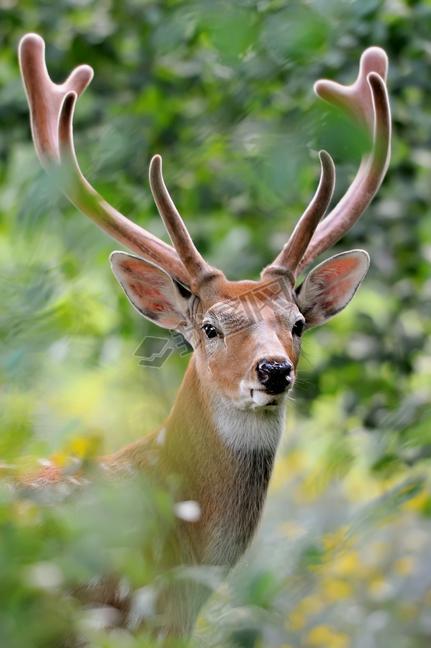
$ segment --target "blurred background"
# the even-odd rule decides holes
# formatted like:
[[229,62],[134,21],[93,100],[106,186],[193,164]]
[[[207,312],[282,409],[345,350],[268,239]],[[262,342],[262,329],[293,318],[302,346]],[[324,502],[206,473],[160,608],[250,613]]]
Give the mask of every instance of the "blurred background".
[[[252,548],[224,583],[212,572],[200,574],[217,590],[201,614],[191,645],[209,647],[276,648],[422,648],[431,644],[431,3],[427,0],[295,0],[153,0],[44,0],[0,0],[0,420],[0,615],[0,645],[8,648],[59,647],[76,637],[85,645],[108,648],[153,646],[146,633],[132,634],[138,618],[151,617],[152,585],[156,576],[141,555],[142,538],[154,544],[168,524],[172,506],[166,494],[124,486],[108,490],[99,484],[77,498],[23,498],[9,487],[9,475],[28,473],[46,459],[68,470],[152,430],[166,417],[189,358],[176,351],[158,370],[140,366],[136,353],[145,337],[165,335],[133,312],[109,270],[108,255],[117,246],[65,201],[40,168],[31,144],[27,106],[17,66],[17,43],[26,31],[36,31],[46,39],[48,66],[54,80],[61,81],[74,66],[85,61],[95,67],[95,79],[79,102],[75,120],[77,149],[83,170],[108,201],[156,235],[166,237],[148,189],[147,166],[153,153],[163,153],[166,180],[201,252],[233,279],[254,278],[279,250],[314,191],[318,173],[317,150],[324,147],[333,155],[337,168],[337,195],[341,196],[353,176],[366,142],[345,118],[313,96],[312,83],[323,76],[349,83],[355,79],[361,51],[372,44],[384,47],[390,57],[389,86],[394,122],[393,159],[384,185],[366,214],[334,251],[365,247],[372,258],[370,273],[350,306],[330,323],[305,335],[300,372],[262,524]],[[127,588],[133,592],[134,614],[127,629],[119,629],[109,610],[87,610],[70,593],[70,586],[115,568]]]

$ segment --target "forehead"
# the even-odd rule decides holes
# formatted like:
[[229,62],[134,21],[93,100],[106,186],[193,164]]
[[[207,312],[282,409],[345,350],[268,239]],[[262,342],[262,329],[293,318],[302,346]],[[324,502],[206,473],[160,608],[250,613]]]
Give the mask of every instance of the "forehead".
[[259,282],[248,281],[240,282],[230,282],[214,295],[214,302],[205,304],[207,313],[216,317],[221,324],[234,322],[238,324],[260,320],[272,314],[282,313],[287,314],[297,311],[293,291],[290,283],[283,278],[277,278],[271,281]]

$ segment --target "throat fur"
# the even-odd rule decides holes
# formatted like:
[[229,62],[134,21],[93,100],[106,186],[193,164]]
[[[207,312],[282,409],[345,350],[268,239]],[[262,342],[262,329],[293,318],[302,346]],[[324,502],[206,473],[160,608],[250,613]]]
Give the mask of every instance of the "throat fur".
[[207,549],[206,561],[211,564],[234,565],[250,543],[260,519],[273,466],[275,453],[270,449],[258,449],[235,451],[234,456],[234,469],[231,488],[224,490],[223,496],[219,503],[219,515],[211,527]]

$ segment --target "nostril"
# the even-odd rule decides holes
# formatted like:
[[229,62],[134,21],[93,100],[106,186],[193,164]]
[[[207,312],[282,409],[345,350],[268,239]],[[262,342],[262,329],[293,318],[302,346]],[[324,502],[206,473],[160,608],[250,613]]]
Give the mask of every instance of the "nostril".
[[270,379],[271,372],[273,371],[274,367],[273,363],[265,359],[264,359],[257,363],[256,369],[259,381],[264,384]]
[[257,363],[256,368],[257,376],[260,383],[265,386],[267,391],[274,394],[283,392],[291,382],[290,374],[293,368],[292,364],[287,361],[283,361],[271,360],[264,358]]
[[256,369],[258,374],[260,373],[263,374],[269,373],[269,372],[271,368],[271,365],[265,358],[257,363]]
[[293,367],[292,366],[289,362],[285,362],[280,365],[280,371],[282,371],[285,375],[289,375],[291,372]]

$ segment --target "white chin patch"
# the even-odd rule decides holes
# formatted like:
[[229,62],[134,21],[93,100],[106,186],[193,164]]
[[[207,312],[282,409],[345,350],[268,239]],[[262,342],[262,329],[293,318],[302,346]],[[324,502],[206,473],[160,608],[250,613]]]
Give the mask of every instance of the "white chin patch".
[[[279,397],[266,394],[258,390],[255,395],[249,386],[244,391],[241,400],[235,404],[229,399],[225,399],[218,394],[213,398],[211,406],[214,424],[222,440],[228,447],[238,450],[248,450],[264,448],[275,452],[284,424],[284,408],[280,407],[283,400]],[[268,406],[270,402],[276,403],[280,406]]]
[[258,406],[266,406],[272,404],[276,405],[279,401],[279,397],[272,395],[260,390],[251,390],[251,397],[254,403]]

